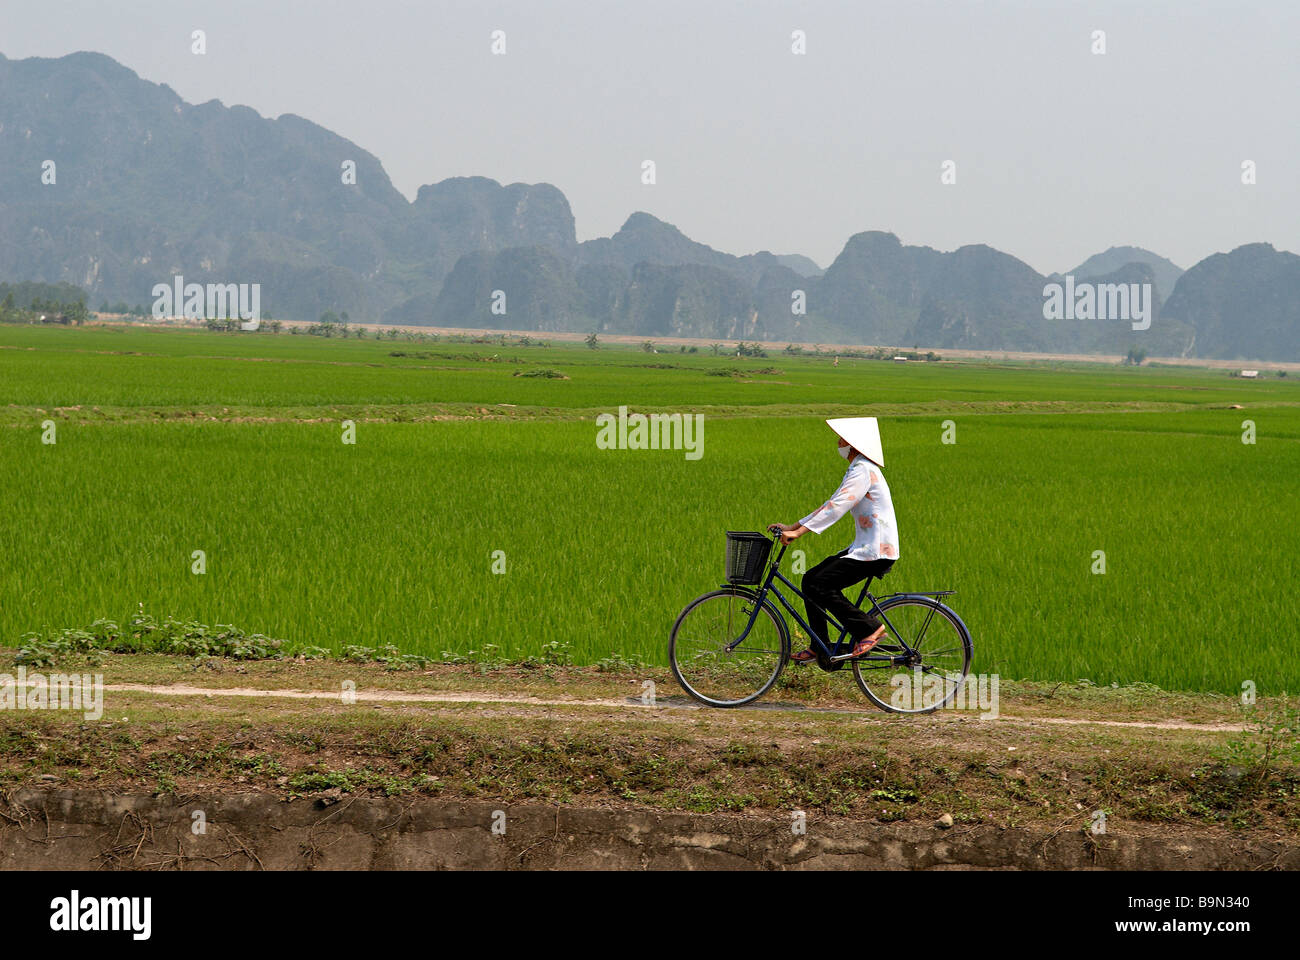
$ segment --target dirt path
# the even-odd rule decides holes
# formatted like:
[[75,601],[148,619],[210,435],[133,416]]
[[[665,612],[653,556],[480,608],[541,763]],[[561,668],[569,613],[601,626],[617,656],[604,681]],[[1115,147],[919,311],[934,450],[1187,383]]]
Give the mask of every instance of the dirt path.
[[[699,710],[704,708],[682,697],[658,698],[652,703],[643,703],[639,698],[559,699],[464,692],[421,693],[386,690],[356,690],[349,695],[357,702],[374,703],[473,703],[530,706],[629,708],[640,710]],[[185,685],[109,684],[104,686],[105,691],[132,692],[171,696],[200,697],[244,697],[307,700],[340,701],[340,692],[242,687],[200,687]],[[989,719],[1012,723],[1214,732],[1240,732],[1248,728],[1243,724],[1221,723],[1191,723],[1176,721],[1119,721],[1058,717],[1034,717],[1000,714]],[[730,716],[742,717],[752,713],[779,710],[870,716],[880,718],[889,716],[877,710],[836,707],[815,707],[785,702],[760,702],[750,706],[716,713],[719,717]],[[932,719],[943,719],[956,715],[940,713]]]

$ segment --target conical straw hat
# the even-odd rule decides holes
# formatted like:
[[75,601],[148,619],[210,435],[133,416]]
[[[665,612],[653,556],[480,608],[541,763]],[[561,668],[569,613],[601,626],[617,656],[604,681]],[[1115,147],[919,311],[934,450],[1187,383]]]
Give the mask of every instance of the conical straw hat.
[[833,431],[860,453],[883,468],[883,453],[877,417],[860,417],[858,418],[839,418],[826,421]]

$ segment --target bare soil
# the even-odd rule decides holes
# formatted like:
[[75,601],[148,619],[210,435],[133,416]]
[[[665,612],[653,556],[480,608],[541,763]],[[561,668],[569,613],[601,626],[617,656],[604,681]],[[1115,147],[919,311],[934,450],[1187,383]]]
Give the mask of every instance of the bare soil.
[[[1232,697],[1072,684],[1003,683],[996,720],[963,711],[914,718],[875,711],[840,674],[798,673],[753,709],[711,710],[687,700],[660,667],[610,672],[563,666],[440,665],[422,671],[334,661],[216,661],[149,655],[119,655],[96,665],[60,663],[58,671],[102,673],[105,711],[99,720],[64,711],[0,711],[0,796],[89,790],[101,796],[148,798],[174,804],[190,797],[262,796],[284,802],[398,800],[408,804],[489,803],[506,810],[529,805],[562,811],[620,810],[623,824],[644,816],[738,817],[757,824],[787,824],[796,810],[820,825],[851,824],[851,832],[897,826],[956,838],[971,830],[1068,840],[1055,865],[1080,865],[1080,852],[1148,841],[1163,844],[1152,862],[1204,843],[1223,867],[1224,851],[1255,850],[1242,864],[1283,863],[1300,847],[1300,771],[1281,759],[1265,717],[1279,705],[1265,700],[1248,710]],[[654,684],[654,703],[640,702],[647,680]],[[932,857],[932,847],[921,844],[916,857]]]

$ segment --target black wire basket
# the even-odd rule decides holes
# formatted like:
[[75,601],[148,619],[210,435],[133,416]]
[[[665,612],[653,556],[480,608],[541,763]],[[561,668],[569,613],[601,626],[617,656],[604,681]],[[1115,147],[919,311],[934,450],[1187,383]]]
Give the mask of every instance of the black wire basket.
[[755,585],[760,583],[773,541],[761,532],[740,532],[728,531],[726,535],[726,581],[735,584]]

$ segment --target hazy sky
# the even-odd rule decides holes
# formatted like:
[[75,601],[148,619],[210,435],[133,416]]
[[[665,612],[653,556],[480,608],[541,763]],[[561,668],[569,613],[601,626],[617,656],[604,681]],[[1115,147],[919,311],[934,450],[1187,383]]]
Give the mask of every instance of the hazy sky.
[[[0,51],[10,58],[99,50],[190,101],[249,105],[267,117],[296,112],[352,140],[378,157],[398,189],[412,198],[419,185],[462,174],[557,185],[570,198],[580,239],[610,235],[634,210],[645,210],[726,253],[802,253],[827,266],[852,233],[877,228],[943,250],[984,242],[1021,258],[1040,271],[1065,270],[1112,244],[1144,245],[1186,267],[1209,254],[1259,240],[1300,253],[1300,52],[1300,2],[922,2],[718,0],[428,2],[307,0],[1,0]],[[206,30],[207,55],[190,53],[193,29]],[[656,161],[658,184],[641,184],[641,162]],[[491,55],[490,34],[506,33],[507,54]],[[794,30],[807,33],[806,55],[790,52]],[[1256,163],[1258,184],[1243,186],[1241,164]],[[1105,30],[1106,54],[1092,54],[1092,31]],[[956,163],[956,184],[940,184],[941,164]]]

